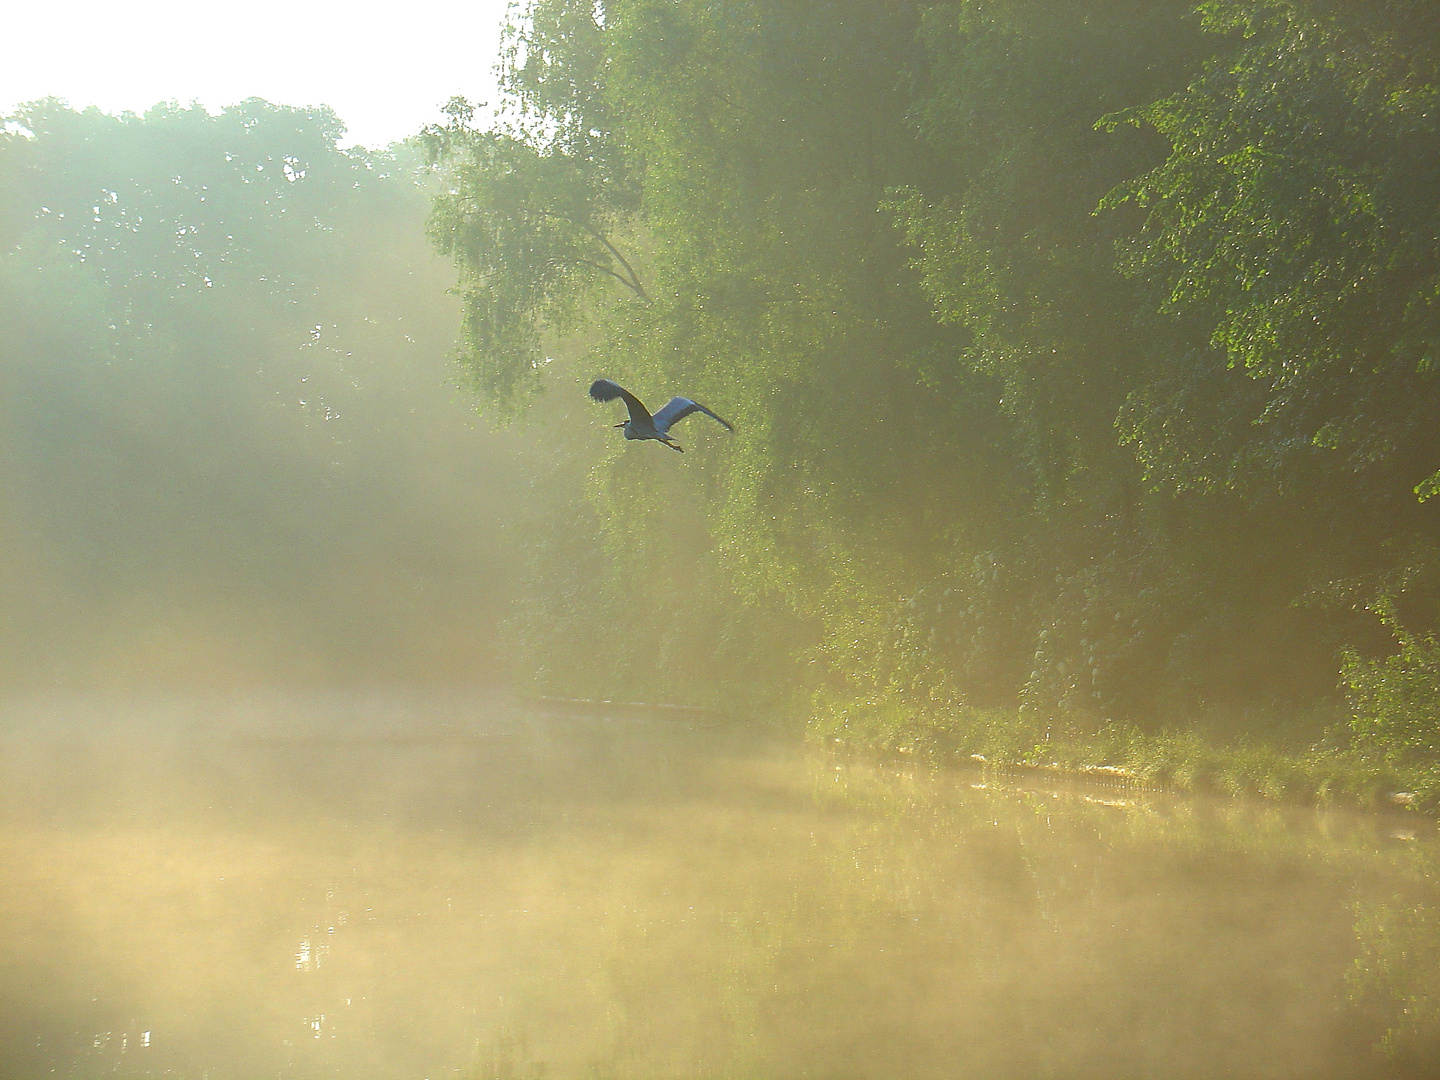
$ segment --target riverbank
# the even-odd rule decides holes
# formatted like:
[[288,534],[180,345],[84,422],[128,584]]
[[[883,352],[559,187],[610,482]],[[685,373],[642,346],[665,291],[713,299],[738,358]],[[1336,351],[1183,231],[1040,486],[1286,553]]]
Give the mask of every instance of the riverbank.
[[1148,733],[1135,726],[1110,721],[1086,732],[1013,711],[942,708],[922,718],[890,706],[821,706],[807,724],[807,739],[817,744],[878,752],[1005,773],[1040,771],[1120,787],[1335,805],[1433,815],[1440,809],[1440,763],[1406,763],[1357,742],[1343,725],[1331,724],[1311,741],[1272,742],[1258,737],[1224,741],[1189,729]]

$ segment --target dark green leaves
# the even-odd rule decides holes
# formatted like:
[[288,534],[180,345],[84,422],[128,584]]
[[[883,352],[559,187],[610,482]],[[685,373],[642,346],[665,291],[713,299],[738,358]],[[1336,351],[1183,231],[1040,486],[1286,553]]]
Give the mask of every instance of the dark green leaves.
[[1208,27],[1244,33],[1182,92],[1104,121],[1142,124],[1165,136],[1171,151],[1164,164],[1119,186],[1105,201],[1112,208],[1131,201],[1147,211],[1142,227],[1121,246],[1126,270],[1164,286],[1164,309],[1208,327],[1211,345],[1265,389],[1257,410],[1230,396],[1231,408],[1247,411],[1253,429],[1232,450],[1273,475],[1320,450],[1339,455],[1350,469],[1407,454],[1440,452],[1434,438],[1436,386],[1427,359],[1440,332],[1440,184],[1440,113],[1431,107],[1440,82],[1432,4],[1243,3],[1227,0],[1203,5]]
[[[464,268],[472,361],[487,400],[514,407],[538,386],[545,351],[562,358],[559,385],[612,375],[645,397],[690,393],[737,420],[743,434],[718,451],[659,466],[613,443],[579,454],[612,582],[633,582],[658,567],[711,582],[706,594],[730,635],[745,634],[744,604],[772,614],[783,603],[807,629],[806,688],[841,727],[871,710],[894,732],[976,704],[1025,708],[1075,724],[1244,716],[1336,699],[1337,650],[1366,636],[1356,615],[1291,606],[1326,582],[1393,570],[1405,557],[1385,540],[1428,536],[1440,454],[1440,193],[1440,24],[1419,0],[956,0],[924,6],[839,0],[534,0],[513,29],[504,66],[510,97],[494,131],[478,131],[463,109],[431,138],[453,175],[435,213],[435,237]],[[648,527],[650,506],[684,505],[699,534],[684,542]],[[572,628],[586,624],[579,590],[556,602]],[[597,651],[620,648],[597,618]]]

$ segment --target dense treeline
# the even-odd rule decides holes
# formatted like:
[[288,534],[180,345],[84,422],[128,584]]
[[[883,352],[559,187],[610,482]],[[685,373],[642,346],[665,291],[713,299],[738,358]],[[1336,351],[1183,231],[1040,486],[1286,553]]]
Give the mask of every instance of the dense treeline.
[[513,414],[548,384],[547,409],[583,419],[578,383],[603,372],[651,399],[689,392],[738,422],[739,436],[691,430],[700,452],[678,456],[597,438],[550,462],[557,492],[588,493],[584,515],[562,494],[531,553],[538,587],[521,627],[552,688],[795,702],[827,737],[967,747],[1179,729],[1308,745],[1349,705],[1358,739],[1432,784],[1440,706],[1437,589],[1440,471],[1440,25],[1425,0],[967,0],[929,5],[818,0],[532,0],[507,39],[504,107],[488,129],[462,101],[428,139],[450,182],[432,214],[432,235],[462,268],[467,360],[488,407]]
[[[493,125],[460,100],[426,139],[442,180],[430,236],[461,268],[464,358],[483,409],[544,422],[513,437],[529,479],[523,500],[491,443],[456,423],[435,368],[456,314],[418,236],[429,173],[397,154],[342,153],[333,116],[248,102],[216,116],[172,105],[123,119],[38,102],[0,133],[0,373],[11,412],[0,444],[5,680],[47,684],[94,666],[468,677],[498,610],[499,521],[512,520],[531,574],[511,627],[540,686],[556,692],[691,700],[803,717],[825,738],[1044,758],[1079,745],[1089,761],[1173,732],[1385,756],[1407,781],[1440,790],[1435,741],[1440,730],[1440,405],[1434,368],[1440,331],[1440,30],[1422,2],[1005,0],[926,5],[719,0],[533,1],[511,29],[501,67],[508,96]],[[616,440],[582,386],[604,373],[653,401],[688,392],[737,422],[738,435],[686,425],[684,457]]]
[[46,101],[23,108],[0,131],[0,541],[0,685],[7,694],[129,686],[473,677],[491,665],[494,628],[509,594],[494,506],[511,496],[504,456],[473,424],[438,359],[452,349],[459,308],[447,293],[454,273],[424,240],[427,197],[417,182],[419,159],[337,150],[341,127],[332,114],[249,101],[211,117],[203,108],[160,105],[143,116],[114,117]]

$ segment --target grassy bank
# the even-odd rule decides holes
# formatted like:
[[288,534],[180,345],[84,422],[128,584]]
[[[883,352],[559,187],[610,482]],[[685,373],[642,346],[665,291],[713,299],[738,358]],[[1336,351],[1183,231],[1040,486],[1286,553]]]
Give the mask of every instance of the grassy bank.
[[1440,765],[1405,763],[1357,740],[1343,723],[1330,723],[1310,738],[1223,737],[1191,729],[1151,732],[1111,720],[1086,731],[1022,712],[941,706],[922,716],[894,704],[844,705],[821,701],[807,727],[807,738],[819,744],[895,754],[935,762],[964,763],[1002,772],[1043,770],[1119,786],[1385,809],[1399,808],[1433,814],[1440,808]]

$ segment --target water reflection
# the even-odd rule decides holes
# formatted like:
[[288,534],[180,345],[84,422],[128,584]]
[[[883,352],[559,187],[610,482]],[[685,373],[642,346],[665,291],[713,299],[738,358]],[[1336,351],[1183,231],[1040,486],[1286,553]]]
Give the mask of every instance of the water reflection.
[[537,714],[491,700],[392,697],[276,702],[173,702],[118,708],[93,701],[15,715],[3,745],[0,911],[0,1056],[8,1075],[417,1078],[718,1077],[1366,1077],[1432,1075],[1440,937],[1434,835],[1423,825],[1355,817],[851,763],[764,742],[752,729]]

